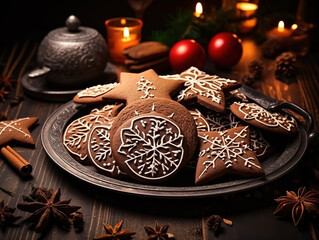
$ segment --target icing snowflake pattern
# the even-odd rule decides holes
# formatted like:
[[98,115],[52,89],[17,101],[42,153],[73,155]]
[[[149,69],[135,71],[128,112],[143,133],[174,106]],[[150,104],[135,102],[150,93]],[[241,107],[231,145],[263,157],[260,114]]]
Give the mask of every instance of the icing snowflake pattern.
[[102,95],[108,92],[118,85],[120,83],[108,83],[110,84],[98,85],[92,87],[86,88],[87,89],[81,91],[77,94],[79,98],[89,97],[93,97],[94,98]]
[[121,136],[121,144],[118,150],[118,152],[127,156],[125,162],[132,172],[138,176],[145,179],[154,180],[161,179],[170,175],[177,170],[182,161],[184,155],[183,142],[184,137],[181,133],[180,128],[175,123],[164,117],[158,116],[140,116],[132,120],[130,127],[121,129],[120,138]]
[[187,70],[179,75],[179,74],[162,76],[164,78],[179,80],[185,81],[184,86],[185,88],[179,92],[179,94],[177,97],[177,101],[181,101],[191,96],[195,95],[199,95],[207,98],[211,98],[212,102],[221,103],[223,97],[221,93],[223,87],[227,86],[231,83],[235,83],[237,81],[224,78],[214,75],[209,75],[202,71],[201,71],[195,67],[192,67]]
[[113,108],[114,110],[114,105],[105,105],[104,107],[100,109],[96,108],[91,111],[91,114],[98,115],[105,115],[105,113],[107,117],[111,117],[112,113]]
[[219,132],[220,137],[215,137],[209,138],[209,135],[203,134],[198,136],[203,140],[203,143],[206,143],[210,146],[199,152],[199,157],[205,157],[210,160],[203,161],[203,164],[205,167],[201,173],[198,178],[200,178],[207,172],[210,167],[215,168],[216,161],[223,161],[226,168],[231,168],[234,162],[243,163],[245,167],[251,168],[254,167],[261,169],[259,165],[255,163],[255,159],[253,157],[249,157],[245,158],[244,156],[247,150],[249,150],[247,144],[243,143],[243,139],[246,139],[248,126],[239,129],[243,129],[239,132],[234,132],[235,137],[231,138],[226,131]]
[[295,127],[296,124],[295,120],[287,115],[283,115],[278,113],[271,113],[258,105],[254,103],[247,104],[243,103],[235,102],[239,107],[239,111],[243,114],[244,114],[244,119],[247,120],[254,120],[266,126],[271,127],[280,127],[286,130],[287,131],[291,131],[291,129]]
[[112,124],[112,123],[108,124],[94,127],[91,132],[89,138],[88,143],[89,155],[94,165],[100,169],[107,172],[111,174],[120,174],[121,172],[118,165],[117,166],[116,161],[113,157],[112,159],[112,154],[110,142],[110,134],[109,132],[111,128]]
[[151,90],[156,90],[155,86],[153,86],[153,82],[150,81],[146,79],[142,76],[141,77],[140,81],[137,82],[137,91],[141,91],[145,94],[142,96],[141,95],[141,99],[152,98],[156,97],[153,95],[155,94],[150,93]]
[[[211,113],[213,112],[208,112],[207,116],[206,117],[208,123],[209,123],[211,131],[225,131],[225,130],[241,126],[243,124],[228,108],[226,112],[222,114],[217,112]],[[266,139],[264,138],[259,130],[253,127],[250,127],[250,134],[251,146],[249,146],[249,149],[253,151],[257,157],[261,157],[262,156],[267,152],[270,147],[270,145]]]

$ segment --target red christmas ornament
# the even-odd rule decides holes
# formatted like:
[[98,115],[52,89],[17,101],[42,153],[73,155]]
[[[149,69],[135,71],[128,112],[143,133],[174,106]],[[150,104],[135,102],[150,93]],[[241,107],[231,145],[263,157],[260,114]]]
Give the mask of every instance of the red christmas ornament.
[[204,48],[198,43],[194,40],[186,39],[188,40],[183,40],[179,41],[173,45],[174,46],[170,49],[169,58],[170,64],[173,70],[177,72],[181,72],[187,69],[192,66],[194,66],[200,69],[205,65],[206,59],[206,53]]
[[238,37],[238,36],[232,33],[227,32],[223,32],[215,35],[210,41],[208,47],[208,53],[209,57],[213,63],[219,67],[224,68],[228,68],[233,66],[238,63],[242,55],[242,46],[241,41]]

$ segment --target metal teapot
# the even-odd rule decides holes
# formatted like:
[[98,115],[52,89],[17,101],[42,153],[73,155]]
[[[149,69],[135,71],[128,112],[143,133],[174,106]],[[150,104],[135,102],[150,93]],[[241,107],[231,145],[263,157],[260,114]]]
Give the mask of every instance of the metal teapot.
[[38,49],[37,56],[37,61],[39,68],[29,73],[28,77],[32,78],[37,77],[44,76],[49,83],[62,87],[82,86],[87,85],[102,74],[107,63],[108,53],[107,45],[105,39],[94,29],[80,26],[80,20],[76,17],[72,15],[65,21],[66,27],[56,29],[49,32],[41,42]]

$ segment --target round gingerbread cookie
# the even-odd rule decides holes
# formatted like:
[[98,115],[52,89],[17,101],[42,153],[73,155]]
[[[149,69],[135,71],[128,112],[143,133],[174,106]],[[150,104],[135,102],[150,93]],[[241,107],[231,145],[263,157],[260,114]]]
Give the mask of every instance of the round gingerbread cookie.
[[88,150],[87,146],[88,142],[88,137],[93,127],[100,125],[109,124],[117,114],[122,105],[107,105],[100,109],[93,109],[90,114],[81,117],[75,120],[68,125],[64,132],[63,137],[63,143],[67,150],[73,155],[75,159],[82,163],[87,164],[91,162],[88,158]]
[[198,140],[196,126],[192,116],[186,108],[180,104],[172,100],[160,98],[155,99],[148,99],[136,101],[126,107],[122,110],[114,121],[111,131],[111,140],[112,152],[119,165],[121,170],[137,180],[145,182],[154,183],[165,181],[171,177],[186,163],[192,158],[196,149]]
[[88,155],[91,161],[98,171],[105,175],[115,178],[120,178],[126,175],[120,170],[120,169],[117,163],[112,154],[111,146],[110,141],[110,130],[112,126],[112,120],[106,124],[97,126],[94,127],[90,133],[88,139]]
[[230,107],[231,111],[239,118],[245,122],[263,130],[272,132],[280,134],[289,135],[295,134],[297,131],[297,125],[295,119],[288,115],[275,112],[270,112],[258,105],[254,103],[246,103],[234,102]]

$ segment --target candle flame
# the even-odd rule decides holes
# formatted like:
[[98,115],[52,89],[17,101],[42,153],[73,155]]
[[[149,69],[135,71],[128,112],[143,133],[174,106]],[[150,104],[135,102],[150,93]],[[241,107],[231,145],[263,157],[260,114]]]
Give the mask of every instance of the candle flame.
[[203,8],[201,3],[199,2],[197,2],[195,9],[195,14],[194,12],[195,17],[200,17],[201,16],[203,12]]
[[120,20],[120,23],[123,25],[127,24],[126,23],[126,18],[125,20],[124,18]]
[[282,21],[281,20],[278,24],[278,30],[279,32],[283,32],[284,30],[284,22]]
[[124,27],[123,33],[123,37],[126,38],[128,38],[130,34],[129,31],[130,30],[126,27]]
[[297,24],[293,24],[291,27],[292,30],[296,30],[298,27],[298,25]]

